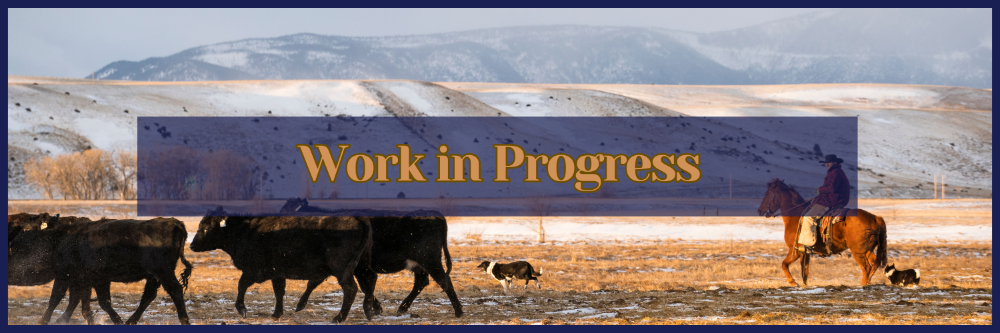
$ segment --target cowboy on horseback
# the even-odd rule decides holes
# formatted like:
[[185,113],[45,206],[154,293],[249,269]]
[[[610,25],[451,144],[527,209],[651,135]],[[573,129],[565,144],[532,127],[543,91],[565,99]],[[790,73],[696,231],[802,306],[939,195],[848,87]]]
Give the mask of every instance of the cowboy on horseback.
[[827,170],[823,186],[818,189],[818,195],[811,202],[811,206],[803,213],[802,224],[796,249],[802,252],[812,252],[812,247],[816,244],[818,233],[817,228],[825,214],[832,209],[841,208],[847,205],[850,199],[850,192],[851,186],[845,174],[841,168],[841,164],[844,160],[839,158],[835,155],[826,155],[825,160],[820,162],[826,166]]

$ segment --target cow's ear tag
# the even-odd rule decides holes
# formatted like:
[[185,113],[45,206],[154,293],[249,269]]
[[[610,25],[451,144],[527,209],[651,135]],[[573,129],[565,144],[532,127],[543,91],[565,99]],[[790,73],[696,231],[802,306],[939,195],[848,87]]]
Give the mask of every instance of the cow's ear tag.
[[222,228],[226,227],[227,223],[226,225],[226,220],[222,220],[220,223],[220,227],[224,227]]
[[40,230],[45,230],[48,226],[48,224],[46,223],[42,223],[40,226]]

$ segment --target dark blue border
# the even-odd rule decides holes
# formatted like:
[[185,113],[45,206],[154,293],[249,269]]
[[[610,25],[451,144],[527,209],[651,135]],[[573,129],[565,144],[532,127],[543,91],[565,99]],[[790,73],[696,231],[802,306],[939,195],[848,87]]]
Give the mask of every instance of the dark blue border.
[[[731,0],[708,2],[675,2],[632,0],[610,2],[589,0],[581,1],[555,0],[510,0],[502,2],[482,2],[453,0],[426,2],[415,2],[395,0],[375,2],[284,1],[279,3],[260,1],[177,0],[169,2],[141,2],[117,0],[85,2],[62,0],[40,2],[36,1],[15,0],[8,2],[8,8],[162,8],[209,8],[262,7],[279,5],[285,8],[308,8],[334,6],[353,8],[393,7],[398,8],[495,8],[503,6],[510,8],[544,8],[603,8],[610,5],[616,8],[644,8],[668,6],[678,8],[730,7],[737,8],[755,4],[759,8],[779,8],[783,7],[810,8],[815,5],[831,4],[844,8],[927,7],[948,6],[938,8],[992,8],[995,3],[983,1],[864,1],[852,0],[833,3],[792,1],[777,1],[748,3]],[[369,332],[373,333],[386,332],[448,332],[507,333],[513,330],[520,332],[571,332],[575,333],[598,332],[604,333],[618,328],[599,326],[357,326],[344,326],[334,327],[315,327],[301,326],[294,329],[299,332]],[[940,332],[942,328],[925,326],[892,327],[880,326],[812,326],[808,327],[734,326],[631,326],[626,328],[630,333],[661,332],[731,332],[735,329],[747,333],[806,330],[810,333],[842,332],[846,329],[853,333],[897,331],[909,333]],[[144,332],[176,332],[180,329],[186,332],[219,332],[219,326],[195,326],[184,328],[160,326],[148,326],[140,328]],[[71,328],[75,332],[99,332],[103,333],[124,332],[134,333],[135,327],[82,326]],[[8,325],[8,331],[19,332],[66,332],[68,328],[55,326],[41,327]],[[275,328],[262,326],[241,326],[220,329],[241,333],[264,332],[273,333]],[[960,328],[963,333],[975,333],[992,331],[991,326],[968,326]],[[4,265],[7,266],[7,259],[3,259]]]
[[[631,326],[619,328],[614,326],[513,326],[501,325],[479,326],[419,325],[377,325],[373,326],[363,325],[339,325],[334,327],[328,326],[297,326],[293,329],[297,332],[338,333],[352,333],[356,332],[373,333],[423,333],[512,333],[560,332],[583,333],[608,333],[626,329],[628,333],[681,333],[694,332],[699,333],[732,332],[736,330],[742,333],[769,333],[799,331],[811,333],[842,333],[847,330],[853,333],[882,332],[895,330],[914,333],[931,332],[939,332],[949,326],[873,326],[869,325],[857,326]],[[188,327],[160,326],[125,327],[121,326],[77,326],[72,328],[56,326],[8,326],[8,330],[53,333],[71,331],[76,332],[133,333],[140,329],[143,333],[175,332],[181,331],[188,333],[231,331],[236,332],[261,332],[276,333],[275,326],[192,326]],[[978,333],[992,331],[991,326],[965,326],[961,328],[963,333]],[[290,326],[278,326],[279,329],[288,329]]]
[[267,8],[273,6],[284,8],[325,8],[329,7],[344,8],[714,8],[832,8],[824,5],[834,5],[839,8],[992,8],[994,4],[984,1],[950,1],[946,2],[885,0],[878,1],[844,0],[833,3],[793,1],[789,0],[756,2],[729,0],[707,2],[701,1],[666,1],[632,0],[605,1],[589,0],[578,1],[562,0],[511,0],[500,2],[482,2],[462,0],[411,1],[393,0],[373,2],[365,1],[329,1],[303,0],[278,2],[257,0],[243,1],[221,0],[178,0],[167,2],[142,2],[118,0],[107,0],[83,2],[65,0],[43,1],[12,0],[8,2],[8,8]]

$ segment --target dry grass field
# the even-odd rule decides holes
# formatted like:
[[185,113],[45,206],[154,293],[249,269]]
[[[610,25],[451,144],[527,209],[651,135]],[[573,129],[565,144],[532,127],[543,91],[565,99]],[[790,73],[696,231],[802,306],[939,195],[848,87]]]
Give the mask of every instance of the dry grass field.
[[[426,288],[406,315],[395,314],[395,310],[411,288],[413,276],[407,272],[379,276],[376,294],[387,312],[367,322],[363,316],[359,297],[346,324],[849,324],[967,324],[992,325],[992,241],[893,241],[890,234],[889,261],[901,268],[921,268],[922,279],[920,288],[887,287],[885,276],[876,275],[871,286],[859,287],[859,270],[854,260],[846,255],[813,259],[807,288],[789,288],[779,266],[787,251],[779,241],[706,241],[665,239],[657,241],[552,242],[541,245],[528,238],[522,241],[484,240],[469,234],[468,239],[453,241],[449,247],[455,265],[451,274],[466,315],[455,319],[450,303],[435,283]],[[238,272],[224,252],[193,253],[188,250],[185,254],[195,267],[191,284],[185,295],[193,324],[328,324],[339,309],[342,293],[332,277],[315,291],[305,311],[293,312],[294,305],[305,286],[305,281],[288,281],[284,317],[277,321],[270,319],[275,300],[269,284],[252,286],[246,299],[250,317],[241,319],[233,308]],[[542,290],[532,287],[504,294],[500,284],[474,267],[484,260],[502,261],[526,260],[545,271],[540,279]],[[46,304],[50,285],[34,287],[8,287],[8,325],[36,324]],[[910,223],[942,223],[957,216],[965,222],[992,227],[991,216],[966,216],[958,209],[939,216],[927,216],[906,211],[896,212],[899,221]],[[112,284],[113,300],[120,315],[129,315],[138,302],[143,284]],[[163,290],[139,324],[177,324],[175,310]],[[110,323],[94,301],[98,321]],[[798,264],[792,266],[793,277],[801,283]],[[83,324],[81,316],[77,313],[72,324]],[[65,306],[65,298],[55,317]]]

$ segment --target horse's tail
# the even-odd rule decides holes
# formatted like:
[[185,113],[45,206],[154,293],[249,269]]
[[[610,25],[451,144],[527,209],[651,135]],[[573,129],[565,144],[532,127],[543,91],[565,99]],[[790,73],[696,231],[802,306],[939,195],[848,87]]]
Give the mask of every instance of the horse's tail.
[[875,268],[880,268],[887,265],[887,240],[886,225],[884,220],[882,217],[876,216],[876,226],[875,235],[876,239],[875,240],[877,243],[876,260],[874,264]]

